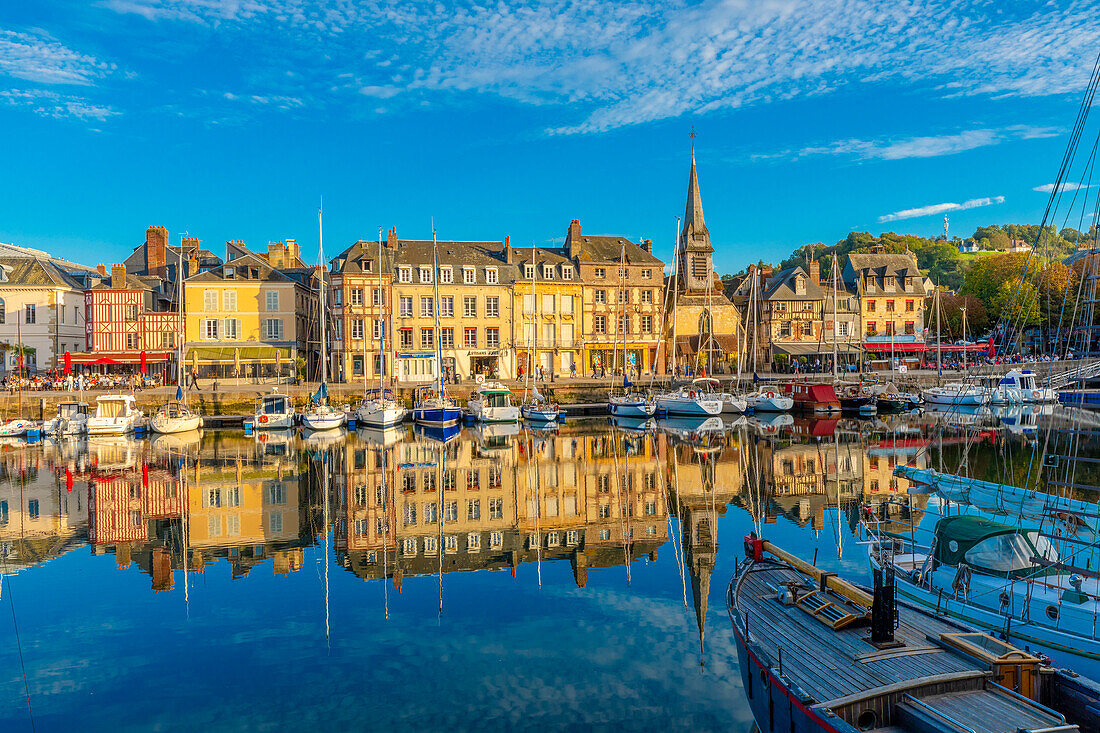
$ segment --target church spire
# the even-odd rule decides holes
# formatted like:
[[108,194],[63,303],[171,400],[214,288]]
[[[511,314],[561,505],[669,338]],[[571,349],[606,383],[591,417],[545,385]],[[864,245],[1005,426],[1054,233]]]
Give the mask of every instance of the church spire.
[[695,131],[692,131],[691,162],[689,180],[684,219],[684,233],[688,233],[689,229],[701,234],[707,232],[705,224],[697,174],[694,144]]
[[691,164],[683,227],[680,233],[678,253],[681,288],[690,293],[706,293],[714,287],[710,277],[713,272],[712,261],[713,249],[711,245],[709,231],[705,225],[695,159],[694,139],[695,133],[692,129],[692,141]]

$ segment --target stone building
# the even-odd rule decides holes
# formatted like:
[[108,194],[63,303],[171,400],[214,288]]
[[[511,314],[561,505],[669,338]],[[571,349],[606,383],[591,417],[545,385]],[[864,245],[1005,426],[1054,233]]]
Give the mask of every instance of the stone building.
[[516,351],[517,377],[526,374],[536,375],[540,367],[545,379],[570,375],[574,367],[579,375],[583,370],[583,340],[581,312],[583,289],[578,277],[577,266],[566,248],[518,248],[508,246],[507,261],[517,267],[513,290],[513,339]]
[[394,250],[376,242],[359,240],[331,261],[331,298],[333,329],[331,344],[335,364],[333,380],[345,382],[360,382],[366,379],[373,388],[381,377],[389,384],[393,374],[393,308],[392,293]]
[[907,353],[917,355],[924,351],[926,338],[924,311],[926,292],[923,275],[919,271],[915,256],[911,253],[899,254],[869,253],[850,255],[842,274],[843,282],[858,295],[861,309],[863,347],[866,351],[889,355],[890,351],[900,356]]
[[665,372],[657,357],[661,339],[664,290],[663,262],[652,254],[652,239],[636,243],[625,237],[583,235],[579,221],[575,219],[570,223],[565,242],[565,251],[575,264],[582,289],[582,307],[580,331],[584,343],[583,372],[589,374],[608,372],[622,373],[624,366],[638,375],[649,373],[657,365],[659,374]]
[[84,285],[75,277],[48,258],[2,256],[0,260],[0,376],[19,371],[24,375],[32,375],[37,371],[59,367],[66,352],[83,350],[85,334]]
[[713,249],[710,233],[705,223],[693,146],[684,219],[678,242],[675,269],[673,273],[674,291],[667,320],[666,335],[673,347],[673,357],[676,370],[681,374],[689,372],[697,374],[704,370],[727,374],[735,370],[738,356],[741,322],[737,307],[725,296],[721,281],[713,266]]

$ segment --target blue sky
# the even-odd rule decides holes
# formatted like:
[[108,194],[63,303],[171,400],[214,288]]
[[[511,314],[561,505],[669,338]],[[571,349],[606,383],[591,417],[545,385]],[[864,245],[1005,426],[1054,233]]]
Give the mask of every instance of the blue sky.
[[1054,177],[1095,53],[1097,2],[762,0],[639,2],[313,2],[309,0],[39,0],[0,6],[0,132],[5,140],[0,188],[0,239],[90,263],[119,261],[143,240],[148,225],[166,225],[175,241],[184,230],[221,255],[229,238],[263,250],[268,241],[296,237],[309,258],[317,256],[316,206],[323,195],[327,255],[394,225],[402,237],[428,237],[433,216],[441,238],[503,239],[525,246],[561,241],[572,217],[589,233],[650,237],[667,260],[683,205],[694,126],[705,213],[723,273],[760,258],[777,261],[802,243],[838,241],[851,230],[938,233],[947,208],[953,234],[970,234],[978,224],[1039,221]]

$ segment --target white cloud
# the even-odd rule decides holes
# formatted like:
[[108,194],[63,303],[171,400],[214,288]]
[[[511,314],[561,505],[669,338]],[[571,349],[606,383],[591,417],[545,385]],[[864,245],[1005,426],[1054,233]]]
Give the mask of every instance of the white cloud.
[[[1091,187],[1095,187],[1096,184],[1091,185],[1069,182],[1063,182],[1059,188],[1061,192],[1070,191],[1075,191],[1081,189],[1087,189]],[[1048,183],[1033,188],[1032,191],[1047,193],[1051,193],[1055,190],[1056,184],[1052,183]]]
[[48,90],[9,89],[0,91],[0,103],[10,106],[26,108],[43,117],[56,118],[72,117],[82,120],[97,120],[102,121],[120,113],[109,106],[93,104],[82,98],[70,95],[64,95]]
[[879,223],[883,223],[906,219],[914,218],[988,206],[1005,202],[1004,196],[997,196],[972,199],[961,203],[942,203],[899,211],[878,217]]
[[834,142],[826,145],[809,146],[797,151],[787,151],[756,156],[758,158],[794,158],[817,155],[845,155],[863,159],[897,160],[902,159],[936,157],[955,154],[1014,140],[1051,137],[1060,133],[1056,128],[1016,125],[997,129],[983,128],[935,136],[921,136],[899,139],[880,139],[868,140],[852,139]]
[[[572,115],[549,131],[560,134],[598,132],[667,118],[831,93],[857,84],[899,85],[930,97],[1045,95],[1083,90],[1095,44],[1095,1],[1019,0],[1011,4],[974,0],[674,0],[663,2],[583,0],[534,0],[391,4],[381,0],[332,4],[314,0],[103,0],[106,8],[158,22],[191,22],[217,29],[220,36],[236,35],[248,64],[258,69],[285,67],[289,60],[303,73],[314,99],[325,100],[332,82],[349,73],[338,89],[378,97],[490,94],[528,104],[557,104]],[[975,133],[969,137],[908,140],[906,145],[865,150],[863,154],[902,157],[941,155],[990,143]],[[364,54],[364,38],[386,44],[384,54]],[[393,85],[380,62],[409,81]],[[258,89],[256,94],[288,94],[284,88]]]
[[28,81],[45,84],[76,85],[90,85],[97,79],[113,71],[114,66],[90,56],[73,51],[45,34],[21,33],[0,29],[0,73]]

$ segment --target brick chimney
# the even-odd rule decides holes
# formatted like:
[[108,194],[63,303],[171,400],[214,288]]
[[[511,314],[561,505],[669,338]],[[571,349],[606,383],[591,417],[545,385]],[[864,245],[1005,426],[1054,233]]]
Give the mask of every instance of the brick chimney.
[[281,242],[268,243],[267,261],[273,268],[280,269],[286,267],[285,261],[286,253],[286,246]]
[[813,284],[820,284],[821,280],[820,269],[820,261],[815,259],[809,263],[809,281]]
[[199,262],[197,257],[193,252],[187,262],[187,268],[185,276],[186,277],[199,273]]
[[387,248],[394,249],[398,246],[398,241],[396,231],[396,227],[392,227],[387,233],[386,246]]
[[108,276],[108,271],[104,263],[99,263],[96,268],[97,272],[104,277]]
[[296,263],[299,256],[299,246],[296,240],[288,238],[285,243],[285,247],[286,267],[291,267]]
[[145,247],[145,264],[146,274],[164,276],[166,265],[166,255],[168,239],[168,233],[165,227],[161,226],[147,228]]
[[126,289],[126,269],[124,265],[120,264],[112,265],[111,272],[111,289]]
[[574,219],[570,222],[565,242],[565,246],[570,252],[570,256],[572,256],[572,247],[574,242],[580,243],[581,233],[581,226],[578,219]]
[[652,239],[647,238],[642,241],[641,245],[643,250],[649,254],[652,254],[653,250],[653,244]]
[[504,242],[504,249],[503,253],[505,262],[511,265],[513,258],[513,251],[511,247],[510,240],[510,235],[506,235]]

